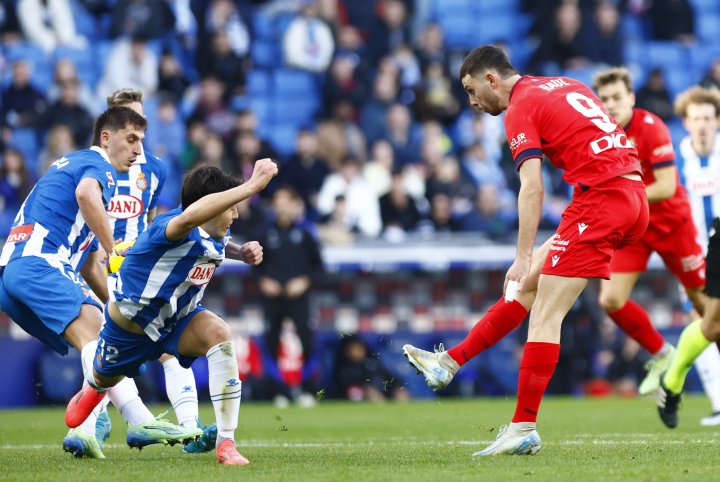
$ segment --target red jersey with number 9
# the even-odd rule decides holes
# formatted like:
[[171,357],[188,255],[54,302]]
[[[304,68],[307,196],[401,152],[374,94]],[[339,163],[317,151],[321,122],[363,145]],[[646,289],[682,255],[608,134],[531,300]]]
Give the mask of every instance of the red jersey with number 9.
[[642,174],[636,150],[624,131],[609,115],[591,89],[578,81],[563,77],[541,77],[523,76],[513,87],[505,117],[506,133],[515,164],[518,169],[526,159],[541,157],[544,153],[555,166],[563,170],[563,179],[571,185],[583,188],[597,185],[624,174],[634,173]]

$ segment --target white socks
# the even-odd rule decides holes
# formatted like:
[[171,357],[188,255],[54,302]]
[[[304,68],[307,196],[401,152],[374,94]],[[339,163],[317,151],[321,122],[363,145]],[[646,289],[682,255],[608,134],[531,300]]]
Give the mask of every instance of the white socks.
[[209,391],[215,413],[218,432],[218,438],[225,438],[234,440],[234,433],[237,427],[241,396],[241,382],[239,378],[237,361],[233,341],[226,341],[213,346],[207,353],[209,377]]
[[120,382],[108,390],[108,395],[113,404],[114,404],[128,424],[132,426],[139,425],[156,419],[147,408],[139,397],[137,388],[133,379],[129,378],[125,378]]
[[184,427],[196,427],[198,424],[198,400],[195,379],[194,375],[191,369],[182,368],[177,358],[171,358],[162,364],[164,369],[166,392],[175,412],[177,418],[178,424]]
[[101,391],[96,388],[96,381],[93,372],[93,362],[97,348],[98,342],[94,340],[86,344],[81,351],[81,362],[83,371],[84,379],[90,386],[94,387],[97,391]]
[[713,413],[720,412],[720,352],[714,342],[705,349],[695,361],[696,367],[705,392],[711,402]]

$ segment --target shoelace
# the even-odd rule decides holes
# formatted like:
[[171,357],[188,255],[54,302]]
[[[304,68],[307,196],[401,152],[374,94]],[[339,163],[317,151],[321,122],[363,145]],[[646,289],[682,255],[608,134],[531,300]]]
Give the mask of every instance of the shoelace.
[[434,353],[441,353],[446,351],[443,343],[439,343],[438,345],[433,347]]
[[505,435],[509,428],[509,424],[503,424],[499,429],[498,434],[496,438],[496,440],[499,440]]

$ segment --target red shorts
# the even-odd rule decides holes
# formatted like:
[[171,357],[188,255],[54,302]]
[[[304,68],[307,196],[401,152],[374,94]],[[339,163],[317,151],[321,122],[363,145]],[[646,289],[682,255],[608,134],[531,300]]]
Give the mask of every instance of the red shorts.
[[542,270],[543,274],[572,277],[610,279],[610,262],[614,252],[641,239],[647,227],[649,218],[649,209],[644,184],[640,181],[636,181],[621,177],[617,177],[584,191],[576,189],[572,201],[564,212],[559,226],[553,238],[549,253]]
[[637,273],[646,271],[649,259],[653,251],[657,252],[663,260],[669,271],[675,275],[686,288],[699,288],[705,286],[705,260],[703,248],[698,240],[698,234],[694,223],[691,219],[662,236],[648,230],[641,240],[615,252],[611,262],[611,273]]

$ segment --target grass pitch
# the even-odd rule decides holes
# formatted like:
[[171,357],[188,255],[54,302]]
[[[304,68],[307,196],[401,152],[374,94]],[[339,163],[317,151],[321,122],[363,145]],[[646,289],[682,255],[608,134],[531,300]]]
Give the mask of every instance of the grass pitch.
[[[75,459],[60,448],[65,432],[62,407],[0,411],[0,480],[74,481],[98,480],[139,482],[143,481],[214,480],[279,481],[392,481],[531,480],[574,481],[597,480],[712,480],[717,478],[716,463],[720,437],[720,429],[700,427],[698,419],[710,412],[705,398],[691,397],[684,400],[679,428],[671,431],[660,424],[652,399],[583,399],[549,398],[543,402],[539,430],[544,446],[536,456],[477,458],[470,455],[494,440],[498,426],[509,421],[514,410],[514,400],[485,399],[419,402],[403,405],[389,403],[382,405],[324,402],[311,409],[290,408],[283,411],[266,404],[242,404],[238,437],[240,451],[252,461],[248,467],[221,467],[215,461],[215,454],[185,455],[179,447],[149,446],[139,452],[124,445],[125,429],[116,409],[110,408],[114,428],[105,450],[106,460]],[[206,422],[214,419],[211,405],[201,406],[201,416]],[[152,407],[156,413],[166,407]]]

